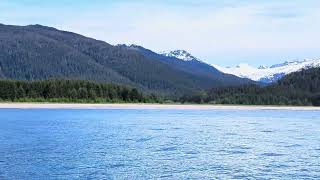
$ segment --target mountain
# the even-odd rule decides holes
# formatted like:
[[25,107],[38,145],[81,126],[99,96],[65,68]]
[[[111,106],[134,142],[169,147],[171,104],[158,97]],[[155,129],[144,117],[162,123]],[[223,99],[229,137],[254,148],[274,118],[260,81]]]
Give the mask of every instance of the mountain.
[[199,61],[198,59],[186,51],[184,50],[173,50],[175,51],[165,52],[160,52],[161,55],[168,57],[173,57],[181,60],[188,61]]
[[65,79],[88,80],[97,82],[112,83],[135,87],[146,92],[155,92],[163,94],[178,95],[215,87],[229,86],[242,84],[251,83],[252,81],[225,74],[206,64],[196,60],[184,61],[174,57],[169,57],[155,53],[142,47],[134,45],[130,46],[122,45],[113,46],[105,42],[86,37],[75,33],[63,31],[50,27],[38,25],[20,26],[4,25],[0,25],[0,77],[4,79],[31,80],[58,79]]
[[[147,57],[161,61],[161,62],[181,71],[190,74],[194,76],[200,76],[207,79],[211,82],[215,82],[215,87],[230,86],[228,85],[235,86],[251,83],[255,83],[254,81],[244,78],[240,78],[236,76],[228,74],[223,73],[210,65],[206,63],[201,61],[197,58],[196,58],[185,50],[175,50],[168,53],[156,53],[150,50],[140,46],[136,45],[119,45],[117,46],[125,47],[132,50],[138,51]],[[212,85],[208,84],[202,84],[206,87],[212,87]]]
[[194,96],[186,96],[181,98],[180,101],[183,102],[209,103],[218,104],[235,104],[258,105],[307,105],[320,106],[320,68],[309,68],[286,75],[281,79],[275,83],[273,83],[263,87],[255,85],[246,85],[235,87],[219,88],[215,88],[205,93],[197,94],[192,95]]
[[276,81],[288,74],[299,71],[303,69],[306,69],[316,67],[320,67],[320,59],[315,59],[313,60],[309,60],[297,61],[287,62],[280,64],[273,65],[269,67],[265,66],[261,66],[258,68],[253,67],[246,64],[241,64],[235,67],[232,67],[226,68],[216,65],[212,66],[223,72],[228,74],[232,74],[243,78],[248,78],[255,81],[259,81],[265,83],[271,83]]

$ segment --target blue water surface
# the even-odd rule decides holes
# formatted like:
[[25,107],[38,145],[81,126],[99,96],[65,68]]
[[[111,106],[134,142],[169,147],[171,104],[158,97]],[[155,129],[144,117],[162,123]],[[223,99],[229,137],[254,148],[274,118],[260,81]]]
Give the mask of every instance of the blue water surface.
[[320,179],[320,111],[251,110],[104,110],[2,110],[0,112],[0,179],[146,179],[273,179]]

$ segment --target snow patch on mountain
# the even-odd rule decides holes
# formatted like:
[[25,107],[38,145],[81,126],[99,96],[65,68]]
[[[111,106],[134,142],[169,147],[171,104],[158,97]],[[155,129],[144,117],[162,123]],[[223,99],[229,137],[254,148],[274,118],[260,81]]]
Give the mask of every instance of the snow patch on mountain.
[[[293,72],[299,71],[305,69],[316,67],[320,67],[320,59],[306,59],[302,61],[287,61],[283,63],[270,66],[266,66],[262,65],[258,67],[254,67],[247,64],[240,64],[235,67],[224,67],[217,65],[210,65],[214,68],[224,73],[234,75],[243,78],[245,78],[260,82],[267,83],[271,83],[276,81],[280,79],[284,76]],[[161,52],[157,54],[167,57],[175,58],[182,61],[191,62],[197,61],[207,64],[184,50],[175,50],[168,52]],[[147,50],[142,47],[138,45],[132,44],[119,44],[118,47],[123,47],[128,48],[140,51]]]
[[181,60],[188,61],[196,60],[198,61],[200,60],[195,57],[191,55],[191,54],[184,50],[173,50],[175,51],[165,52],[160,52],[159,54],[163,55],[164,56],[170,57],[174,57]]
[[278,80],[284,76],[293,72],[299,71],[303,69],[306,69],[314,67],[320,67],[320,59],[305,59],[307,60],[299,61],[295,61],[287,62],[280,64],[273,65],[269,67],[265,66],[261,66],[258,68],[251,66],[247,64],[241,64],[235,67],[227,67],[227,68],[216,65],[212,65],[218,70],[228,74],[232,74],[235,75],[239,77],[251,79],[255,81],[258,81],[266,83],[270,83]]

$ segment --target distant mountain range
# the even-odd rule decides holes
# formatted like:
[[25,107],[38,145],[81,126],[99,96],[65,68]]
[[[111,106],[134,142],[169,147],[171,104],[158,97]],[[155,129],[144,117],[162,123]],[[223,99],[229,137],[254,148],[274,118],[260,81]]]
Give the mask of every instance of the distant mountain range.
[[273,65],[269,67],[265,66],[260,66],[259,68],[253,67],[247,64],[241,64],[235,67],[227,67],[227,68],[216,65],[212,65],[214,67],[222,72],[235,75],[239,77],[251,79],[252,80],[261,82],[266,83],[271,83],[276,81],[291,73],[299,71],[303,69],[307,69],[311,68],[320,67],[320,59],[312,59],[314,60],[309,60],[297,61],[287,62],[280,64]]
[[257,68],[244,64],[234,67],[227,68],[216,65],[210,65],[192,55],[184,50],[176,50],[169,52],[163,52],[157,53],[143,47],[136,45],[118,45],[114,46],[105,42],[86,37],[75,33],[63,31],[54,28],[39,25],[19,26],[4,25],[0,23],[0,79],[30,80],[59,79],[74,79],[89,80],[99,82],[112,83],[134,87],[147,92],[153,92],[170,95],[179,95],[214,88],[247,84],[272,83],[293,72],[314,67],[320,67],[320,59],[288,62],[274,65],[269,67],[263,66]]
[[159,54],[140,46],[133,45],[129,46],[125,45],[120,45],[114,46],[107,43],[70,32],[62,31],[54,28],[39,25],[19,26],[4,25],[0,24],[0,78],[5,79],[30,80],[57,79],[74,79],[89,80],[98,82],[113,83],[135,87],[146,92],[155,92],[164,94],[177,95],[193,92],[216,87],[231,86],[235,86],[249,83],[253,83],[253,81],[224,73],[209,65],[200,61],[183,51],[178,51],[167,54]]
[[[269,67],[267,66],[262,66],[262,65],[257,68],[246,64],[240,64],[235,67],[224,67],[217,65],[210,65],[220,71],[227,74],[231,74],[239,77],[244,78],[250,79],[257,82],[265,83],[269,84],[277,81],[284,77],[285,75],[305,69],[320,67],[320,59],[305,59],[307,60],[286,62],[280,64],[276,64]],[[169,52],[160,52],[159,54],[163,55],[167,57],[174,57],[181,60],[186,61],[195,61],[202,62],[201,60],[195,57],[186,51],[184,50],[176,50]]]

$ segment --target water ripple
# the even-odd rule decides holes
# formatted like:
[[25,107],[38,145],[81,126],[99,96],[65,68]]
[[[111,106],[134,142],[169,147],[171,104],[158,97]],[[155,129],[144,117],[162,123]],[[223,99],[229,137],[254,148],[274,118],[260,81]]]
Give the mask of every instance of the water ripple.
[[196,155],[194,154],[199,154],[199,151],[186,151],[185,154]]
[[259,132],[268,133],[273,133],[275,131],[271,130],[263,130]]
[[136,142],[146,142],[151,140],[155,138],[153,137],[144,137],[146,138],[141,138],[136,140]]
[[286,154],[272,153],[265,153],[261,154],[261,156],[274,157],[280,156],[284,156]]
[[289,148],[293,148],[302,147],[302,145],[298,144],[294,144],[290,145],[286,145],[283,147]]
[[162,128],[152,128],[149,130],[156,131],[163,131],[167,129]]
[[172,151],[176,151],[177,149],[177,147],[173,146],[171,147],[164,147],[157,150],[158,151],[163,152]]
[[319,156],[320,119],[319,112],[300,111],[218,110],[203,111],[199,110],[57,110],[0,110],[0,179],[49,179],[105,179],[208,179],[320,179]]
[[217,152],[222,152],[227,154],[230,155],[245,154],[248,152],[241,150],[221,150]]
[[118,163],[120,164],[113,164],[109,165],[109,168],[119,168],[127,166],[124,164]]

